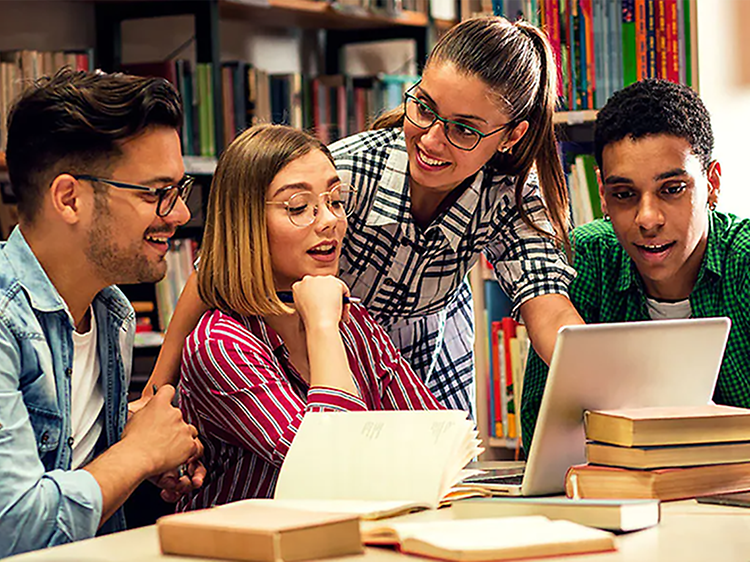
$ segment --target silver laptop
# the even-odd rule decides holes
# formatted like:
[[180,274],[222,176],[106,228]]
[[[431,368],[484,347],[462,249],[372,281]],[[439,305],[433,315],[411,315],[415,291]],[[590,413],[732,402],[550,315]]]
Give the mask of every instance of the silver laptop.
[[583,414],[584,410],[624,408],[704,405],[711,400],[721,364],[730,326],[729,318],[710,318],[583,325],[563,327],[558,335],[531,447],[523,476],[515,484],[507,477],[480,477],[476,480],[491,489],[493,494],[531,496],[563,493],[566,470],[572,465],[586,462]]

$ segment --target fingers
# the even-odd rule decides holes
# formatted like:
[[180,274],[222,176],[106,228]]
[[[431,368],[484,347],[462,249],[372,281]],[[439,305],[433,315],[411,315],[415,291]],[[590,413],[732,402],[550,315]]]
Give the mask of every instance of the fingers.
[[199,461],[194,461],[189,464],[189,472],[191,476],[191,482],[193,489],[199,488],[203,485],[207,472],[207,470],[203,464]]
[[176,391],[174,386],[167,384],[163,384],[157,391],[153,398],[158,400],[165,401],[171,404]]

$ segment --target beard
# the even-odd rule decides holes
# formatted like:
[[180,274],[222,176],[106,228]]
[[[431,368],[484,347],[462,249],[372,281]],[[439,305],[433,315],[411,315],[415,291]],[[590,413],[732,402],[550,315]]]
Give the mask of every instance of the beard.
[[[166,273],[166,260],[163,258],[155,262],[149,260],[144,253],[143,242],[145,238],[133,241],[124,247],[115,243],[119,231],[109,207],[107,194],[103,193],[94,193],[94,209],[96,217],[89,232],[84,253],[99,274],[109,285],[118,284],[153,283],[162,279]],[[154,229],[143,234],[154,234],[158,231]]]

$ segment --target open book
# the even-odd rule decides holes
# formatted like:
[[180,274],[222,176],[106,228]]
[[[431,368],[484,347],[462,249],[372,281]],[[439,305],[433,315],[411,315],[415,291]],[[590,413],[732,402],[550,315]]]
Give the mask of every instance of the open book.
[[[363,502],[386,502],[392,513],[417,507],[432,508],[462,497],[483,495],[481,491],[457,484],[472,472],[463,469],[482,450],[473,424],[462,411],[433,411],[312,412],[305,415],[281,468],[274,497],[280,500],[355,500]],[[394,502],[400,502],[402,509],[393,511]]]
[[541,516],[532,516],[422,522],[409,522],[399,523],[387,521],[363,525],[362,538],[365,544],[396,545],[401,552],[445,560],[464,562],[479,562],[607,551],[616,549],[615,537],[609,532],[590,528],[567,521],[553,521]]

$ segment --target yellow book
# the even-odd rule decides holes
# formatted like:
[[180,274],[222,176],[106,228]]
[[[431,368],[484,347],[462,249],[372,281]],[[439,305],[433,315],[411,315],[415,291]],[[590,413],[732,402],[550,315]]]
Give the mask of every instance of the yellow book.
[[750,462],[750,442],[711,443],[678,445],[654,447],[624,447],[594,442],[588,442],[586,446],[587,459],[589,463],[610,466],[638,469],[648,469]]
[[526,517],[512,517],[404,523],[384,522],[363,526],[363,539],[366,544],[395,545],[402,552],[436,559],[463,562],[480,562],[609,551],[616,549],[615,538],[611,533],[586,527],[569,521],[553,521],[541,516]]
[[565,477],[565,489],[567,497],[600,499],[611,498],[651,498],[665,501],[670,500],[693,498],[699,496],[750,490],[750,463],[714,465],[646,470],[636,470],[594,465],[578,465],[570,467]]
[[156,521],[161,550],[164,554],[181,555],[258,562],[292,562],[356,554],[363,552],[359,527],[359,520],[357,516],[296,510],[240,502],[214,508],[165,516]]
[[662,407],[627,409],[600,411],[586,411],[584,418],[587,439],[595,441],[628,447],[742,441],[750,441],[750,410],[721,405],[706,405],[687,407]]

